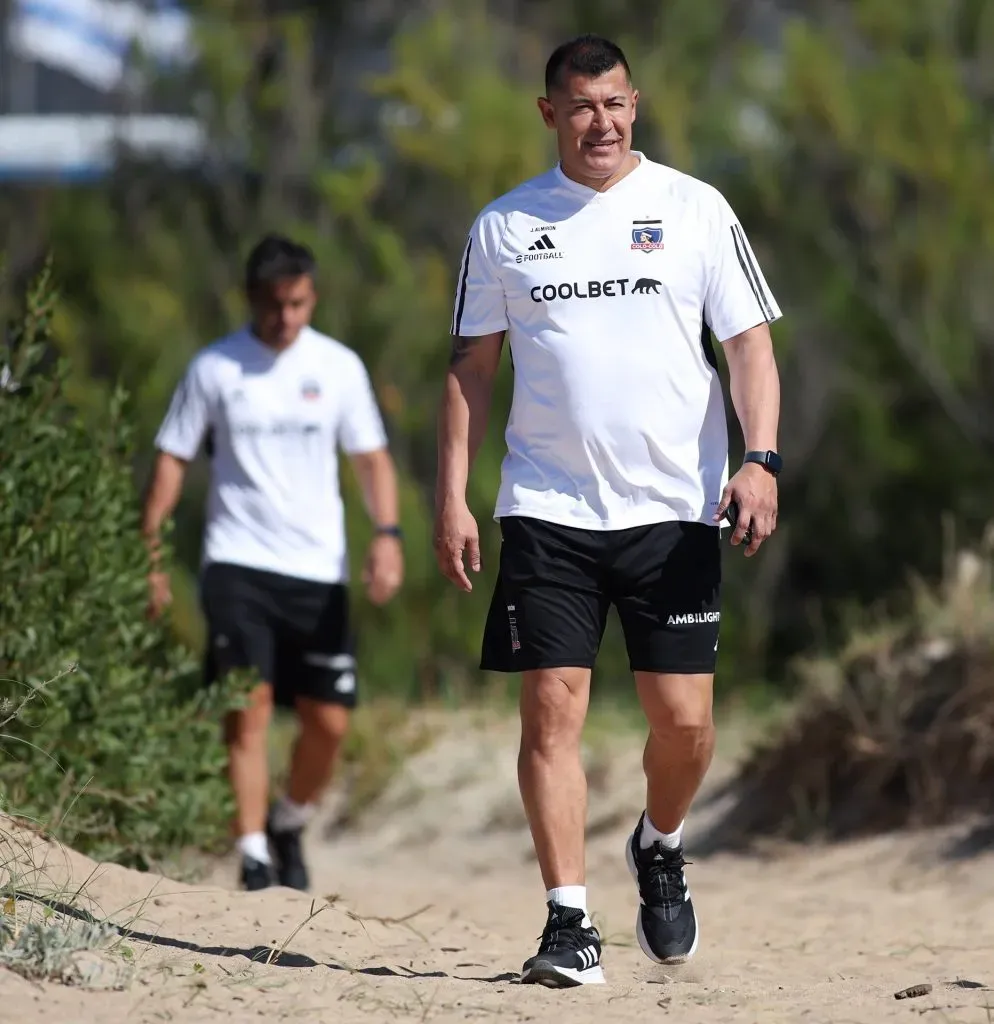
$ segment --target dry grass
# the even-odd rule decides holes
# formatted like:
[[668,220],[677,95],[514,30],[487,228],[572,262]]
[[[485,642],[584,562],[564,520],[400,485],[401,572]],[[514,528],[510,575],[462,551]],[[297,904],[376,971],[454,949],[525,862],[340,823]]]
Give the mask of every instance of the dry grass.
[[32,981],[50,981],[94,987],[97,981],[113,974],[113,988],[122,985],[125,973],[124,964],[108,957],[82,954],[106,954],[118,935],[118,929],[110,923],[85,921],[53,910],[48,906],[41,908],[35,902],[6,897],[0,910],[0,965]]
[[[0,966],[34,982],[47,981],[90,988],[126,988],[134,977],[133,952],[121,942],[125,929],[102,917],[95,917],[87,906],[86,882],[75,888],[55,881],[45,862],[45,840],[53,839],[78,798],[78,791],[50,830],[39,823],[0,817]],[[58,675],[37,687],[26,687],[19,699],[0,702],[0,766],[4,756],[9,756],[8,745],[19,739],[2,732],[29,704],[66,675],[77,670],[74,662]]]
[[122,940],[125,928],[91,912],[86,880],[77,887],[58,881],[59,871],[50,871],[45,852],[52,834],[34,825],[0,817],[0,966],[34,982],[47,981],[90,988],[126,988],[134,976],[132,957]]
[[837,658],[811,661],[801,666],[806,685],[793,713],[777,733],[747,756],[731,786],[737,797],[721,831],[734,843],[758,835],[795,840],[850,837],[905,827],[940,824],[967,814],[994,812],[994,560],[990,543],[978,553],[961,554],[949,561],[943,584],[934,590],[915,584],[913,611],[907,622],[890,624],[856,636]]

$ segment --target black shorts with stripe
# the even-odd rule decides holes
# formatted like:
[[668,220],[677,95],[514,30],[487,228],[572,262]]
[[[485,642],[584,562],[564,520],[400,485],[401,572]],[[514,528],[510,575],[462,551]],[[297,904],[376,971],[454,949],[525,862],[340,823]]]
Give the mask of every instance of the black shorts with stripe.
[[614,531],[596,531],[558,525],[527,517],[515,516],[500,519],[502,538],[498,574],[483,636],[481,669],[500,672],[518,672],[546,668],[593,667],[602,639],[610,606],[616,607],[625,639],[631,671],[713,674],[717,658],[721,596],[721,552],[718,528],[702,523],[668,522]]
[[263,681],[272,684],[276,705],[292,708],[298,696],[353,708],[358,700],[353,634],[351,629],[347,586],[340,583],[319,583],[234,564],[212,563],[201,573],[201,602],[208,630],[204,680],[208,685],[231,670],[242,668],[255,669]]

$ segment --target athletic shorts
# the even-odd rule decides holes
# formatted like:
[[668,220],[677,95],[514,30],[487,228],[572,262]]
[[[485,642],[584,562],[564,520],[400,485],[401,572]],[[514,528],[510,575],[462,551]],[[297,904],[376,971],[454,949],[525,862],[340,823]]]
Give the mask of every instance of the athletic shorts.
[[211,563],[201,575],[201,600],[208,632],[204,680],[209,684],[234,669],[254,669],[273,687],[275,703],[283,707],[293,707],[297,696],[354,708],[357,698],[353,634],[350,626],[348,592],[345,585],[319,583],[232,564]]
[[594,667],[611,605],[616,608],[624,634],[631,671],[713,674],[717,658],[720,612],[721,557],[719,528],[700,523],[670,522],[613,531],[596,531],[558,525],[527,517],[505,517],[500,520],[502,539],[498,575],[484,632],[480,667],[487,671],[516,672],[547,668]]

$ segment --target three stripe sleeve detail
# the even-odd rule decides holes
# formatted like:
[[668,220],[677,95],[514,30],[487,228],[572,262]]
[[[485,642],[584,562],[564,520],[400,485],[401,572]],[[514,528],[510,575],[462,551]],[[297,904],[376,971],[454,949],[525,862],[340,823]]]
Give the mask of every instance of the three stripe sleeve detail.
[[460,281],[456,305],[454,311],[451,328],[451,333],[454,337],[459,335],[465,305],[470,257],[473,243],[473,239],[469,238],[464,252],[460,275]]
[[739,263],[749,283],[763,316],[767,323],[772,322],[774,318],[773,308],[765,289],[762,279],[757,269],[751,249],[739,224],[732,224],[730,229],[732,233],[734,246]]

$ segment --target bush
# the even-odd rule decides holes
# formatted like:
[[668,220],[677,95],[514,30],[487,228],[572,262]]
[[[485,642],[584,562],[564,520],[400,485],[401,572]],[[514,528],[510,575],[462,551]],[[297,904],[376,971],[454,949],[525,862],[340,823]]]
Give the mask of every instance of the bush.
[[754,750],[730,786],[735,801],[720,830],[726,842],[743,842],[757,836],[802,840],[852,837],[902,828],[943,824],[967,816],[994,812],[994,561],[989,543],[984,551],[959,555],[939,589],[916,588],[909,620],[858,632],[836,658],[809,661],[801,666],[805,685],[793,714],[782,730]]
[[168,851],[188,846],[213,849],[226,833],[231,809],[218,716],[238,700],[235,684],[207,692],[200,687],[198,662],[171,637],[168,621],[153,623],[145,620],[147,555],[139,532],[140,512],[131,470],[132,432],[127,415],[127,396],[118,390],[97,423],[82,417],[67,395],[68,368],[49,342],[49,322],[56,301],[48,265],[30,287],[23,307],[10,322],[6,356],[0,352],[0,435],[4,440],[0,481],[0,721],[9,720],[0,730],[0,811],[51,826],[65,842],[93,856],[144,868]]

